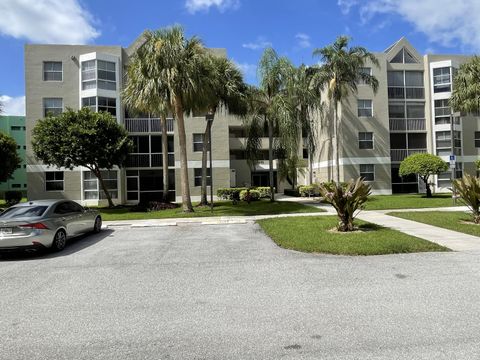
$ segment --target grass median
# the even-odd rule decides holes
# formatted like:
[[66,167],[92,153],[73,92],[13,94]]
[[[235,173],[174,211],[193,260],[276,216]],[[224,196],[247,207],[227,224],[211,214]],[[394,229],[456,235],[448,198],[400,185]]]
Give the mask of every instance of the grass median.
[[[382,195],[370,196],[369,199],[365,205],[365,210],[374,210],[405,209],[445,207],[449,207],[454,206],[451,196],[451,194],[435,194],[432,198],[428,198],[423,194],[399,194],[397,195]],[[457,200],[457,205],[461,205]]]
[[449,249],[434,243],[405,234],[401,232],[360,221],[356,221],[359,231],[348,233],[340,233],[331,231],[337,224],[337,216],[322,216],[320,217],[292,217],[258,220],[259,224],[268,236],[279,246],[288,249],[311,253],[325,253],[339,255],[374,255],[439,251],[449,251]]
[[209,207],[194,207],[195,212],[191,213],[184,213],[181,208],[170,209],[158,211],[142,212],[132,212],[130,207],[108,208],[97,208],[101,214],[104,221],[127,220],[156,219],[179,218],[207,217],[224,216],[243,216],[266,215],[285,214],[322,212],[323,210],[314,207],[292,202],[271,202],[267,200],[263,200],[250,203],[243,202],[233,205],[231,201],[221,201],[214,204],[213,213]]
[[471,216],[469,213],[461,212],[457,212],[429,211],[425,212],[394,212],[387,214],[405,219],[427,224],[443,228],[468,234],[480,237],[480,225],[473,224]]

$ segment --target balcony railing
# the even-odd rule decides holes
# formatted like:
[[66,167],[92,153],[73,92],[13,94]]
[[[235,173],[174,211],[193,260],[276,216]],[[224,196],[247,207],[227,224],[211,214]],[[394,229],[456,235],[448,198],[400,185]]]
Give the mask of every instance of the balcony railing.
[[[162,157],[162,153],[155,153],[147,154],[149,153],[143,154],[138,153],[136,154],[129,154],[127,158],[127,167],[132,168],[141,168],[158,167],[162,167],[163,165]],[[171,167],[175,166],[175,162],[174,153],[168,153],[168,166]]]
[[394,162],[399,162],[403,160],[408,156],[418,153],[425,153],[428,151],[425,149],[391,149],[391,161]]
[[[161,122],[160,118],[125,118],[125,127],[129,133],[161,133],[162,131]],[[167,133],[174,133],[174,119],[170,118],[167,121]]]
[[426,129],[426,123],[425,119],[391,119],[389,120],[390,126],[390,130],[393,131],[425,131]]

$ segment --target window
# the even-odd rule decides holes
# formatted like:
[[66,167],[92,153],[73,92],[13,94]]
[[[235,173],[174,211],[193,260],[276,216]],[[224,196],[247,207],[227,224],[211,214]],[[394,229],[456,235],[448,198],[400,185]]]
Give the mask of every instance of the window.
[[108,90],[116,90],[116,81],[115,64],[114,62],[110,62],[99,60],[97,60],[98,72],[98,88]]
[[407,111],[407,118],[412,119],[424,119],[425,117],[425,107],[424,103],[410,102],[408,102],[406,107]]
[[11,130],[14,131],[21,131],[22,129],[22,127],[20,126],[11,126]]
[[474,138],[475,146],[476,148],[480,148],[480,131],[475,131]]
[[114,98],[98,97],[98,112],[103,111],[108,112],[114,116],[116,116],[116,99]]
[[46,81],[63,81],[63,75],[62,62],[61,62],[48,61],[43,63],[43,80]]
[[451,147],[451,135],[450,131],[439,131],[437,132],[436,133],[436,147],[439,148]]
[[406,64],[411,63],[416,63],[418,62],[410,52],[404,48],[401,49],[390,62],[393,63],[402,63]]
[[90,61],[86,61],[82,62],[81,67],[81,68],[82,90],[95,89],[96,87],[96,77],[95,60],[88,60]]
[[193,135],[193,151],[195,152],[199,152],[203,150],[203,148],[204,134],[198,133],[194,134]]
[[436,93],[443,92],[447,92],[451,91],[451,86],[450,67],[445,67],[443,68],[437,68],[433,69],[433,76],[434,92]]
[[361,117],[371,117],[373,116],[372,105],[372,100],[358,100],[358,116]]
[[390,118],[399,119],[404,119],[405,117],[405,104],[404,102],[402,103],[389,103],[389,116]]
[[[194,171],[194,186],[201,186],[202,172],[202,168],[195,168]],[[207,186],[211,186],[211,173],[210,168],[207,168],[207,176],[206,178],[207,182]]]
[[45,173],[45,179],[46,191],[63,191],[64,189],[64,172],[62,171],[50,171]]
[[[372,75],[372,69],[369,67],[362,67],[359,69],[359,73],[361,74]],[[360,74],[358,81],[357,81],[359,85],[365,85],[366,83],[362,78]]]
[[21,184],[12,184],[11,187],[14,188],[21,188]]
[[82,98],[82,108],[87,107],[94,112],[96,112],[96,97],[88,97],[86,98]]
[[56,116],[60,115],[63,111],[63,99],[61,98],[44,98],[43,100],[44,112],[44,117],[51,116]]
[[132,140],[133,144],[133,149],[132,153],[135,153],[146,154],[150,153],[149,136],[130,136],[132,137],[128,137]]
[[[103,190],[99,183],[97,178],[92,171],[83,171],[83,180],[84,200],[91,200],[104,199],[106,198]],[[101,175],[111,197],[115,199],[118,198],[118,190],[117,171],[113,170],[102,170]]]
[[359,132],[359,149],[373,149],[373,133],[371,132]]
[[374,175],[374,165],[372,164],[360,164],[360,177],[361,177],[366,181],[374,181],[375,176]]

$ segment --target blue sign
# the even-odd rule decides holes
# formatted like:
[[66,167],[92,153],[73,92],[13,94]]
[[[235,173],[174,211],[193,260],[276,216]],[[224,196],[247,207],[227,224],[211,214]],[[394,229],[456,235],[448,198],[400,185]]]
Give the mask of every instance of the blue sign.
[[456,155],[450,155],[450,161],[456,161]]

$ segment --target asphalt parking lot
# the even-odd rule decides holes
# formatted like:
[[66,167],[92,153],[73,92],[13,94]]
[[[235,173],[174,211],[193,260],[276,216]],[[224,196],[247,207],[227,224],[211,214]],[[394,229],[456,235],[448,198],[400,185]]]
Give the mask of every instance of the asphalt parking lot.
[[378,359],[480,359],[480,252],[438,253],[367,257],[344,257],[296,253],[278,248],[253,224],[209,226],[187,225],[156,228],[107,230],[75,241],[59,254],[1,256],[0,264],[0,359]]

